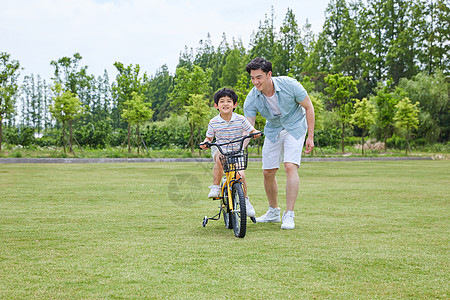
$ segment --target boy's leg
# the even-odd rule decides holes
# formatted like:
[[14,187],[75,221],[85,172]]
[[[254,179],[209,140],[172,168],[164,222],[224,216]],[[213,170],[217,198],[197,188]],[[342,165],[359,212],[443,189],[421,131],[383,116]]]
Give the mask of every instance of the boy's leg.
[[220,194],[220,185],[221,177],[223,172],[222,165],[219,158],[220,153],[216,147],[212,147],[214,148],[211,148],[211,154],[214,162],[213,173],[213,183],[214,184],[209,187],[211,189],[208,195],[209,198],[215,198],[219,196]]
[[240,170],[242,171],[238,171],[240,176],[241,176],[243,185],[244,192],[244,196],[247,197],[247,184],[245,176],[245,174],[244,170]]
[[239,171],[239,175],[241,176],[243,185],[244,193],[244,195],[246,199],[246,206],[247,216],[250,217],[255,217],[255,211],[253,206],[250,202],[247,192],[247,184],[244,170],[240,170],[242,171]]
[[219,158],[220,153],[215,153],[215,163],[213,169],[213,185],[220,185],[221,180],[223,172],[223,168]]

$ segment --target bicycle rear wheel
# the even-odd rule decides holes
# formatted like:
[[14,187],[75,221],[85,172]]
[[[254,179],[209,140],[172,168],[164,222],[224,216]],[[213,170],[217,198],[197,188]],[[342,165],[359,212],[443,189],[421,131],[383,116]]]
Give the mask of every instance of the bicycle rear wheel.
[[231,213],[231,219],[235,236],[241,238],[245,237],[246,231],[247,215],[246,211],[245,198],[243,190],[241,183],[234,183],[232,187],[232,192],[233,210]]
[[225,207],[222,207],[222,211],[225,227],[228,229],[232,229],[233,227],[231,220],[231,213],[227,211],[229,211],[229,210],[228,189],[225,186],[223,197],[223,203]]

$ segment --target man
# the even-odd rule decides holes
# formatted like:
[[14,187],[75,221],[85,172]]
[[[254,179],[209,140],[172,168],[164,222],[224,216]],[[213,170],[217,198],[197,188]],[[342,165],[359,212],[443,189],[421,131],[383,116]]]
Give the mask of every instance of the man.
[[[257,222],[280,222],[280,209],[278,205],[278,187],[276,176],[279,166],[283,161],[287,178],[286,189],[286,210],[283,214],[281,229],[295,229],[294,209],[299,189],[299,179],[298,170],[301,160],[302,151],[304,142],[306,148],[305,153],[310,153],[314,146],[314,108],[303,86],[296,80],[287,76],[272,77],[272,64],[267,60],[260,58],[256,58],[247,65],[247,71],[250,75],[254,87],[248,94],[244,104],[244,114],[254,127],[257,111],[266,119],[264,145],[262,150],[264,183],[265,189],[269,204],[269,209],[263,216],[256,218]],[[305,143],[306,132],[308,136]]]

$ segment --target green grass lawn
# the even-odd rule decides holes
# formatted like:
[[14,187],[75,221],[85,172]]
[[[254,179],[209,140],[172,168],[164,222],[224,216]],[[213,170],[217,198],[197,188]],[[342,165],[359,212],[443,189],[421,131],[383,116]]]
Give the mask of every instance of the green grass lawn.
[[[282,299],[291,298],[317,299],[432,298],[449,299],[450,160],[435,161],[378,161],[301,163],[301,194],[296,206],[296,229],[287,231],[280,230],[280,224],[254,224],[250,222],[244,240],[234,237],[233,231],[225,228],[222,220],[209,222],[205,228],[201,227],[203,216],[218,213],[218,203],[206,198],[211,180],[211,163],[78,164],[0,164],[0,299],[35,298],[39,299],[172,298]],[[249,194],[258,216],[267,210],[260,163],[251,162],[246,173],[249,184]],[[280,207],[285,209],[284,190],[285,176],[282,168],[279,173]]]

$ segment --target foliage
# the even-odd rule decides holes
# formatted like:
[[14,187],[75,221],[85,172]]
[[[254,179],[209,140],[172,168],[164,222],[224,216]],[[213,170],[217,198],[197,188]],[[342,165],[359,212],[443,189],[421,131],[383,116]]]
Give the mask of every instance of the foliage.
[[13,114],[16,95],[19,87],[18,86],[17,81],[19,74],[20,65],[18,61],[14,60],[10,60],[10,55],[5,52],[0,52],[0,153],[1,149],[3,131],[2,128],[3,124],[3,120],[7,118],[11,118]]
[[[60,83],[55,83],[53,90],[55,94],[53,98],[53,103],[50,107],[49,111],[54,119],[62,123],[64,153],[66,153],[66,142],[69,142],[69,145],[72,152],[74,152],[73,147],[73,143],[72,138],[73,134],[72,129],[72,122],[75,118],[79,117],[84,112],[84,108],[81,104],[81,102],[78,97],[69,90],[63,91]],[[68,140],[65,134],[65,130],[68,125],[70,136]]]
[[450,134],[450,81],[440,70],[432,75],[428,75],[420,73],[410,79],[402,79],[399,86],[404,90],[413,103],[417,103],[420,110],[419,120],[420,118],[420,125],[418,129],[420,135],[425,137],[430,142],[438,142],[448,141]]
[[192,155],[194,151],[194,146],[199,143],[202,138],[201,135],[201,129],[209,122],[208,116],[210,112],[210,108],[207,101],[203,95],[198,95],[192,94],[188,101],[188,105],[185,105],[184,108],[190,129],[190,137],[189,142],[191,149]]
[[419,123],[419,119],[418,115],[419,115],[418,103],[412,104],[409,98],[404,98],[395,106],[397,110],[394,117],[395,125],[405,136],[408,147],[407,151],[411,152],[409,144],[409,138],[411,129],[418,128]]
[[376,111],[375,106],[366,98],[361,99],[363,100],[355,99],[354,108],[354,112],[351,116],[351,120],[350,123],[362,129],[362,153],[364,156],[364,143],[365,145],[364,139],[370,128],[375,122]]
[[341,74],[330,74],[325,77],[325,81],[328,85],[325,90],[329,97],[329,104],[330,108],[336,110],[338,113],[342,131],[341,140],[341,144],[342,152],[344,152],[344,146],[345,128],[350,124],[351,116],[353,112],[353,104],[351,101],[351,97],[357,93],[357,85],[358,81],[353,79],[351,76],[344,76]]
[[[130,99],[133,91],[144,96],[144,103],[150,103],[154,113],[151,121],[162,121],[174,114],[186,116],[185,106],[189,106],[190,95],[203,95],[211,101],[213,92],[223,87],[234,88],[239,96],[239,105],[236,111],[242,113],[242,105],[248,92],[252,86],[245,68],[246,63],[259,55],[273,62],[273,75],[292,76],[303,84],[310,96],[322,99],[324,114],[335,109],[339,114],[339,130],[325,120],[320,130],[319,107],[316,107],[317,121],[316,136],[324,144],[335,144],[334,135],[338,130],[341,134],[341,146],[343,152],[346,137],[361,134],[359,126],[350,127],[350,116],[353,112],[353,98],[367,98],[375,104],[377,110],[376,123],[370,132],[371,137],[385,141],[394,134],[394,120],[395,106],[402,98],[409,97],[413,103],[419,102],[419,127],[411,131],[415,138],[426,139],[427,143],[441,142],[446,144],[450,135],[448,101],[450,62],[450,30],[449,23],[450,9],[446,0],[426,1],[419,0],[405,1],[362,1],[332,0],[328,4],[322,31],[314,33],[308,19],[301,25],[293,10],[288,8],[282,19],[276,16],[274,7],[264,16],[250,38],[250,46],[245,48],[241,39],[231,38],[229,43],[224,32],[217,48],[213,45],[210,34],[200,41],[197,47],[186,46],[180,54],[175,74],[171,74],[167,65],[163,65],[153,76],[141,75],[139,64],[126,66],[119,61],[114,64],[119,74],[110,82],[107,72],[97,77],[88,73],[88,66],[84,65],[80,53],[54,60],[50,63],[54,70],[54,81],[78,96],[86,112],[71,125],[80,144],[92,147],[110,144],[121,145],[130,126],[122,118],[123,104]],[[49,84],[38,76],[26,74],[22,83],[20,97],[15,111],[13,101],[6,118],[11,126],[34,127],[37,132],[42,133],[58,129],[61,124],[52,122],[48,107],[53,96]],[[259,116],[256,120],[256,129],[263,129],[266,120]],[[345,76],[354,82],[344,88]],[[341,82],[341,86],[328,82],[332,79]],[[280,28],[275,27],[276,20],[282,20]],[[92,127],[96,130],[109,130],[109,132],[92,132]],[[341,97],[340,92],[346,90],[350,93]]]

